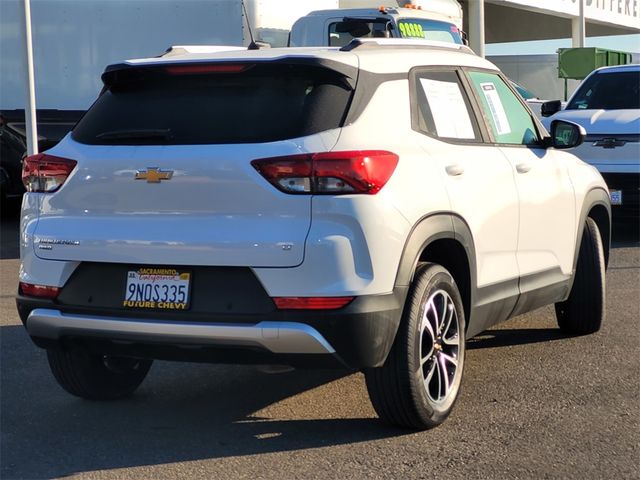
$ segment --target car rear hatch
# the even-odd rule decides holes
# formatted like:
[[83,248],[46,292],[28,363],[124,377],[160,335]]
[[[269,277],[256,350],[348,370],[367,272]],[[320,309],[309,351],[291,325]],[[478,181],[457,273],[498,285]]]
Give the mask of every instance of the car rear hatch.
[[47,154],[74,160],[78,164],[58,191],[42,195],[40,216],[35,234],[35,254],[45,259],[163,265],[201,265],[270,267],[291,267],[303,262],[304,242],[310,227],[311,196],[288,195],[271,186],[250,163],[254,159],[330,150],[335,144],[351,98],[354,75],[332,69],[316,59],[281,57],[267,60],[170,63],[147,65],[125,64],[107,69],[104,92],[71,134]]

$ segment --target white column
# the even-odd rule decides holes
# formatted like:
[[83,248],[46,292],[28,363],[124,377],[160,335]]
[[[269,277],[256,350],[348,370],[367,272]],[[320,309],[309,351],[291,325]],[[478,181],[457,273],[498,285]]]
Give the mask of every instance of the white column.
[[24,8],[25,46],[26,51],[25,60],[25,72],[27,89],[26,96],[25,117],[27,141],[27,155],[38,154],[36,111],[36,103],[32,39],[30,0],[23,0],[24,4]]
[[468,22],[469,28],[469,40],[470,46],[478,56],[485,57],[485,29],[484,6],[484,0],[469,0],[468,4],[469,4],[468,12],[469,16]]
[[580,48],[585,47],[586,43],[585,15],[585,0],[579,0],[579,16],[575,18],[572,18],[572,47],[576,48]]

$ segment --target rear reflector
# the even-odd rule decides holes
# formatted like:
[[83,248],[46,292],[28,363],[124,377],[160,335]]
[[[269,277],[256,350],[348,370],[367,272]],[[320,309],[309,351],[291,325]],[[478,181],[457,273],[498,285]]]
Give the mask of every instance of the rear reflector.
[[243,64],[188,64],[186,65],[176,65],[165,67],[167,72],[173,75],[207,74],[216,73],[240,73],[246,70],[251,66]]
[[354,297],[274,297],[273,299],[278,309],[298,309],[321,310],[338,309],[343,307],[352,301]]
[[387,182],[393,173],[398,163],[399,157],[390,151],[350,151],[313,153],[253,160],[252,165],[259,173],[278,189],[286,193],[295,194],[377,194]]
[[61,288],[52,286],[38,285],[20,282],[19,285],[19,291],[22,295],[36,297],[53,299],[57,297],[60,292]]
[[59,189],[64,183],[76,165],[77,161],[41,153],[27,157],[23,160],[22,175],[22,180],[25,187],[28,192],[35,192],[52,193]]

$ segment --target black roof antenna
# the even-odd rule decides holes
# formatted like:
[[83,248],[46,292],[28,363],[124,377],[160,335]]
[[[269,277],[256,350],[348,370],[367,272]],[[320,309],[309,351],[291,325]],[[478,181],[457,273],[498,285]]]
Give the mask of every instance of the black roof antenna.
[[271,46],[265,42],[256,42],[254,39],[250,21],[247,12],[244,0],[241,0],[241,3],[244,14],[245,19],[249,33],[251,41],[248,46],[248,50],[257,50],[261,48],[267,48]]

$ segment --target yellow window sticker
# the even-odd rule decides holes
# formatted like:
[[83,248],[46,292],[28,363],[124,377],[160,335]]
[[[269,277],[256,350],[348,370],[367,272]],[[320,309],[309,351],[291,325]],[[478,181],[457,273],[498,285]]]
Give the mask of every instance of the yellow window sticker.
[[403,38],[419,38],[424,39],[424,33],[422,25],[417,23],[404,22],[399,24],[400,33]]

